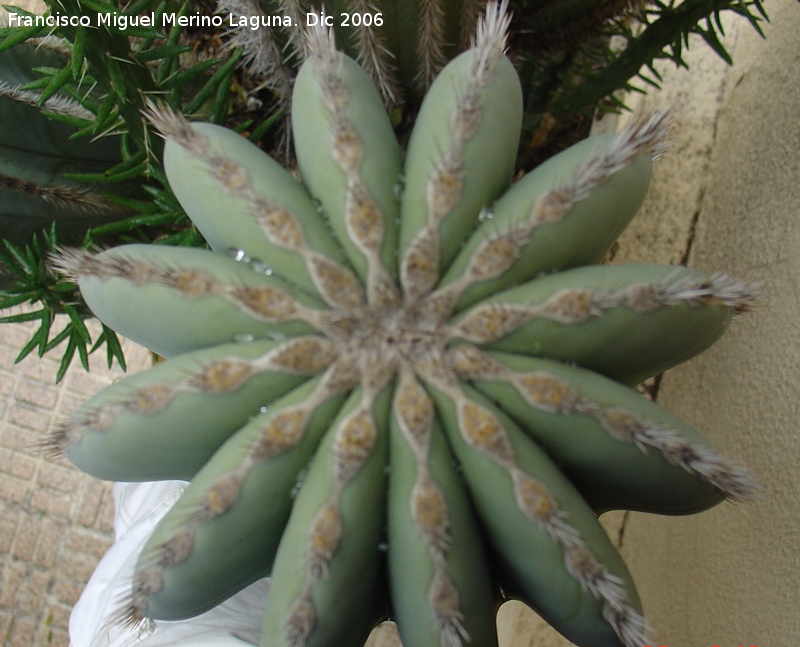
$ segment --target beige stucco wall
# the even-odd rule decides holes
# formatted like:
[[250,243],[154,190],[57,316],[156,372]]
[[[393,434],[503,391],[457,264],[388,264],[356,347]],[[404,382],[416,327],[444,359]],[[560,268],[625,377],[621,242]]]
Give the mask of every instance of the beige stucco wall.
[[[693,518],[665,519],[633,514],[627,524],[623,552],[638,578],[651,620],[659,629],[660,642],[671,647],[706,647],[712,645],[756,645],[766,647],[797,644],[800,639],[800,505],[798,407],[800,392],[800,65],[800,5],[794,0],[766,2],[772,21],[764,44],[747,26],[740,29],[734,44],[735,67],[729,70],[720,89],[718,111],[689,264],[704,270],[722,268],[733,274],[763,283],[764,307],[735,325],[717,346],[693,362],[665,375],[658,401],[703,429],[728,455],[739,457],[755,471],[766,488],[760,501],[742,506],[723,506]],[[680,174],[667,179],[668,186],[680,186],[686,179]]]
[[[694,43],[689,53],[690,70],[669,74],[663,92],[649,94],[645,104],[676,105],[675,145],[657,168],[653,189],[643,212],[621,241],[614,262],[681,262],[707,271],[720,270],[763,284],[763,307],[742,319],[706,354],[665,374],[657,400],[699,428],[728,455],[751,467],[765,487],[760,500],[740,506],[724,505],[702,514],[680,519],[634,513],[615,515],[610,524],[639,587],[648,619],[655,626],[654,644],[676,647],[788,646],[800,643],[800,484],[797,467],[800,451],[798,416],[800,396],[800,37],[800,5],[794,0],[766,0],[772,24],[765,26],[766,43],[742,20],[728,22],[726,42],[736,64],[729,68],[702,44]],[[500,629],[508,647],[562,647],[570,644],[534,622],[528,611],[513,607],[501,610]]]

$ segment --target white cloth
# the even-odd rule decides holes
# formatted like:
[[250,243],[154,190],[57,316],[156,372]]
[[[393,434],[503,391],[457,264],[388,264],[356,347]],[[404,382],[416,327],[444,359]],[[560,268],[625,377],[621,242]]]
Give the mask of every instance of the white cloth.
[[120,628],[107,620],[118,608],[119,601],[130,589],[134,567],[147,539],[157,523],[179,498],[187,484],[181,480],[151,483],[117,483],[114,488],[115,509],[114,528],[116,540],[96,569],[71,614],[69,627],[71,647],[247,647],[258,644],[269,583],[267,578],[257,581],[222,604],[199,616],[181,621],[157,621],[147,630]]

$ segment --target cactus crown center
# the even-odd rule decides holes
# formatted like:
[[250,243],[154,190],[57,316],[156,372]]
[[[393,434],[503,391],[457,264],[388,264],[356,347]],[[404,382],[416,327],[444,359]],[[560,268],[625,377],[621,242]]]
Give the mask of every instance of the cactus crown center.
[[365,309],[361,315],[351,320],[352,328],[343,330],[346,339],[344,343],[351,352],[376,355],[393,365],[393,360],[401,359],[412,362],[422,354],[444,350],[445,343],[441,326],[436,323],[420,317],[417,304],[408,304],[397,307],[386,307],[375,309]]

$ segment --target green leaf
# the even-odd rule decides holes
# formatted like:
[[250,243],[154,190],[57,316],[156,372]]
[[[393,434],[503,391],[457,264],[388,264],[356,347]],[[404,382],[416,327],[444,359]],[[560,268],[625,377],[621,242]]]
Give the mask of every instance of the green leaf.
[[[167,8],[167,4],[166,0],[153,0],[153,2],[159,2],[153,11],[155,18],[153,25],[162,24],[163,26],[163,17],[164,13]],[[137,52],[145,52],[151,48],[155,39],[143,38],[140,43]],[[126,9],[126,13],[136,6],[133,5],[146,3],[151,6],[152,2],[149,0],[140,0]],[[163,40],[166,36],[162,36],[157,40]],[[149,6],[139,11],[145,11]],[[139,13],[138,11],[134,13]]]
[[172,75],[163,81],[162,87],[166,89],[178,88],[187,82],[195,78],[212,67],[220,63],[222,59],[215,58],[204,61],[193,66],[182,70]]
[[[39,36],[43,33],[45,28],[33,25],[34,26],[19,28],[10,28],[8,33],[0,43],[0,52],[7,50],[31,38]],[[22,12],[28,15],[27,12]]]
[[85,371],[89,371],[90,367],[89,368],[88,352],[86,346],[87,345],[80,340],[77,343],[77,348],[81,363]]
[[42,105],[67,83],[70,79],[72,75],[72,65],[67,65],[54,76],[41,94],[38,100],[40,106]]
[[67,346],[61,360],[55,380],[57,385],[64,377],[69,367],[75,352],[77,345],[76,340],[74,336],[70,336]]
[[654,79],[652,79],[644,73],[640,72],[638,76],[646,83],[656,89],[660,89],[661,87],[659,83]]
[[184,110],[184,114],[192,114],[197,112],[203,105],[208,100],[219,91],[220,84],[229,76],[236,65],[242,54],[241,50],[237,50],[232,57],[221,66],[210,78],[197,94],[190,104]]
[[[165,175],[162,169],[155,165],[151,165],[149,170],[149,174],[158,182],[165,186],[169,185]],[[145,191],[150,189],[153,187],[145,187]]]
[[136,0],[128,5],[123,12],[124,15],[133,16],[144,12],[151,8],[154,5],[161,2],[161,0]]
[[165,34],[154,28],[149,27],[129,26],[125,28],[110,25],[109,29],[127,37],[146,39],[161,39],[165,37]]
[[719,39],[710,21],[707,21],[708,27],[706,30],[698,27],[697,31],[703,38],[706,42],[727,64],[732,65],[733,61],[729,54]]
[[27,357],[37,346],[39,344],[38,331],[26,344],[21,350],[15,359],[13,363],[17,364]]
[[79,117],[51,112],[42,108],[41,113],[53,121],[61,122],[77,129],[83,129],[92,127],[93,122]]
[[39,348],[38,352],[39,358],[43,356],[46,350],[50,332],[53,321],[53,313],[51,309],[47,307],[42,308],[41,322],[42,322],[40,327],[36,334],[39,340]]
[[721,8],[717,7],[713,13],[714,20],[716,27],[720,34],[725,35],[724,27],[722,23],[721,16]]
[[262,138],[283,115],[283,111],[278,111],[263,122],[255,129],[251,133],[248,138],[251,142],[256,143]]
[[21,277],[29,276],[33,274],[33,268],[26,256],[20,248],[6,240],[3,240],[4,246],[10,257],[5,258],[5,263],[10,270]]
[[[732,11],[745,18],[749,21],[752,26],[762,38],[767,38],[761,27],[760,23],[762,19],[770,22],[760,1],[756,0],[751,3],[745,3],[731,7]],[[750,11],[750,6],[755,6],[761,17],[754,15],[752,11]]]
[[107,360],[108,366],[110,369],[115,358],[123,371],[127,370],[123,349],[115,332],[103,323],[102,325],[102,332],[91,352],[93,352],[99,348],[103,341],[106,343],[107,351]]
[[5,293],[6,297],[0,292],[0,310],[7,309],[25,302],[30,299],[30,293],[13,294]]
[[[184,17],[190,6],[188,0],[180,8],[176,16],[175,25],[171,28],[167,38],[167,46],[171,46],[178,45],[182,31],[182,27],[178,23],[177,17]],[[178,65],[177,55],[169,55],[163,58],[156,75],[156,80],[159,85],[172,73],[173,68]]]
[[109,92],[97,112],[93,128],[90,134],[95,134],[104,128],[106,122],[111,116],[116,104],[114,94]]
[[91,343],[91,337],[83,321],[73,306],[65,303],[63,306],[64,311],[68,316],[73,327],[76,333],[84,343],[88,344]]
[[769,21],[768,15],[763,5],[762,0],[753,0],[752,4],[756,7],[757,10],[764,20]]
[[[70,97],[81,105],[90,112],[96,115],[100,107],[99,102],[95,101],[88,92],[83,92],[67,84],[64,89],[64,90]],[[90,86],[94,85],[94,80],[84,75],[81,79]]]
[[247,131],[252,125],[254,121],[252,118],[247,120],[232,127],[233,130],[240,135]]
[[115,332],[111,331],[107,339],[108,364],[110,369],[113,359],[116,359],[123,372],[127,370],[127,366],[123,351],[119,341]]
[[46,352],[50,351],[62,343],[66,339],[72,335],[73,335],[73,330],[69,324],[58,334],[58,335],[49,341],[46,348]]
[[49,84],[52,74],[48,74],[43,78],[35,79],[21,85],[20,88],[23,90],[29,90],[34,91],[39,90],[45,88]]
[[106,13],[117,14],[117,7],[102,0],[81,0],[81,4],[85,7],[101,13]]
[[663,82],[663,78],[659,71],[654,67],[652,63],[647,65],[647,66],[651,73],[660,83]]
[[86,35],[87,27],[79,26],[76,30],[73,44],[71,66],[72,64],[72,73],[73,79],[78,80],[80,77],[83,66],[85,43],[86,45]]
[[0,317],[0,323],[24,323],[27,321],[35,321],[42,318],[42,310],[37,310],[34,312],[22,312],[16,315],[8,315],[4,317]]
[[141,216],[136,216],[123,220],[95,227],[90,230],[91,236],[96,237],[130,231],[143,227],[165,224],[170,224],[175,222],[175,213],[158,213]]
[[123,119],[121,115],[114,115],[114,119],[110,119],[103,129],[97,133],[97,137],[112,137],[116,135],[121,135],[125,133],[125,119]]
[[147,162],[141,162],[140,164],[129,169],[125,170],[115,171],[112,169],[100,174],[67,173],[63,174],[64,178],[79,182],[90,183],[117,183],[122,182],[142,176],[146,170],[147,166]]
[[121,103],[125,103],[127,99],[126,90],[126,80],[122,71],[116,58],[110,56],[106,58],[112,93],[116,95]]
[[168,57],[174,57],[186,52],[191,51],[191,46],[185,45],[167,45],[159,47],[153,48],[146,51],[137,52],[134,57],[137,61],[141,63],[153,61]]

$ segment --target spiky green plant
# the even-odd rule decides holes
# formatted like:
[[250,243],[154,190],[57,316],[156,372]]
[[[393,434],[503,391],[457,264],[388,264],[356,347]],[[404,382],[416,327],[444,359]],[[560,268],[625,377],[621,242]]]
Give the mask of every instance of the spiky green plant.
[[[101,172],[121,162],[119,138],[109,138],[101,141],[71,140],[75,130],[57,120],[86,118],[89,114],[79,103],[59,94],[41,101],[42,93],[23,88],[37,77],[33,69],[63,65],[66,57],[43,44],[38,47],[31,43],[23,43],[10,50],[0,52],[0,233],[3,239],[17,245],[29,244],[34,234],[56,222],[65,242],[79,245],[87,228],[129,215],[125,207],[117,204],[97,186],[71,179],[70,174],[88,174]],[[41,111],[54,117],[50,120]]]
[[[63,343],[64,350],[57,380],[61,379],[74,356],[78,356],[88,370],[88,353],[105,344],[110,362],[115,357],[124,368],[124,358],[116,336],[110,329],[104,328],[95,346],[84,323],[91,315],[73,285],[57,280],[48,272],[45,259],[59,244],[80,244],[89,230],[99,231],[111,223],[132,217],[130,205],[137,193],[138,183],[117,182],[112,192],[103,180],[106,171],[125,166],[119,135],[91,141],[88,137],[74,139],[74,122],[88,120],[92,115],[81,103],[64,94],[53,92],[37,83],[41,76],[35,72],[63,67],[68,59],[58,41],[46,39],[40,42],[23,42],[0,53],[0,310],[29,302],[40,306],[4,316],[0,322],[38,321],[39,325],[28,343],[20,349],[17,362],[37,349],[40,355]],[[66,314],[66,326],[56,334],[50,332],[57,314]]]
[[519,80],[503,53],[508,17],[492,4],[478,31],[476,46],[447,65],[431,86],[403,160],[377,89],[357,63],[336,51],[329,33],[310,32],[310,55],[295,83],[293,109],[295,143],[303,184],[236,133],[153,106],[150,117],[166,139],[165,166],[173,189],[214,251],[162,246],[123,246],[95,254],[64,250],[56,266],[78,282],[88,304],[106,324],[169,358],[165,363],[116,383],[91,399],[45,444],[100,478],[128,481],[179,478],[192,482],[144,547],[118,621],[126,625],[198,615],[261,576],[273,576],[260,643],[265,647],[358,645],[383,613],[395,618],[406,647],[495,646],[494,615],[498,591],[521,598],[577,645],[642,647],[646,626],[631,576],[596,519],[599,512],[618,507],[671,514],[697,512],[724,500],[743,501],[755,488],[747,472],[726,462],[696,430],[626,386],[686,359],[715,342],[733,316],[752,306],[752,288],[720,274],[707,275],[678,266],[595,266],[636,211],[647,192],[653,156],[663,147],[667,118],[656,114],[613,136],[585,140],[511,185],[522,107]]
[[[12,27],[0,25],[0,213],[0,309],[29,302],[33,307],[1,317],[0,322],[39,321],[39,326],[20,351],[18,361],[36,349],[40,356],[57,348],[61,350],[61,365],[57,376],[60,380],[76,355],[88,371],[88,354],[105,347],[109,363],[115,358],[124,369],[124,354],[112,330],[105,327],[95,340],[83,322],[92,316],[75,287],[48,272],[43,259],[59,244],[82,244],[85,248],[134,240],[189,245],[204,245],[167,187],[160,165],[160,140],[151,134],[141,113],[146,93],[154,93],[175,109],[219,121],[228,113],[231,79],[238,56],[234,51],[221,58],[196,60],[179,24],[167,30],[130,28],[126,30],[96,24],[96,14],[101,11],[118,12],[116,7],[99,2],[88,6],[67,1],[51,3],[54,14],[90,16],[92,27],[54,29],[43,25]],[[170,3],[141,2],[125,10],[169,10]],[[36,16],[12,7],[19,20],[34,20]],[[62,329],[53,330],[59,315],[67,315]],[[264,129],[255,128],[252,135],[260,137]],[[174,11],[187,11],[175,4]]]

